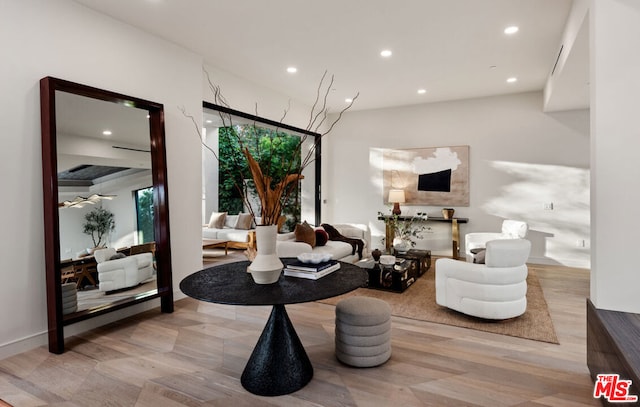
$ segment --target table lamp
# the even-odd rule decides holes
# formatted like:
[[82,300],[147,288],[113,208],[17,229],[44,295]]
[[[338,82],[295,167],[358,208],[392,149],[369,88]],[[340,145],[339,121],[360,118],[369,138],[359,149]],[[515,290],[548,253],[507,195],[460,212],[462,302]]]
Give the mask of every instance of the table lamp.
[[394,204],[392,211],[392,215],[401,215],[401,210],[399,204],[401,203],[405,203],[405,191],[397,189],[390,189],[389,194],[388,201]]

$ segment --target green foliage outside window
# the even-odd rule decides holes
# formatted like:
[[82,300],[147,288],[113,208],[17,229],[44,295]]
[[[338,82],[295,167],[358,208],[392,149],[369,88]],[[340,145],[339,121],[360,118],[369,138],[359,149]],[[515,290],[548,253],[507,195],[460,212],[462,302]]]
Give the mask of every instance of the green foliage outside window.
[[[255,159],[271,178],[274,184],[280,182],[286,175],[299,170],[300,166],[301,154],[299,150],[300,137],[252,125],[237,125],[232,127],[221,127],[218,132],[219,138],[218,152],[219,160],[219,211],[234,214],[244,211],[241,191],[239,191],[237,185],[243,185],[242,178],[250,179],[251,175],[245,159],[241,152],[239,140],[247,147]],[[300,221],[300,184],[283,206],[283,213],[287,218],[284,230],[293,230],[293,226]],[[249,192],[257,198],[251,201],[259,205],[257,194]],[[254,207],[257,217],[260,212],[258,207]]]
[[154,213],[153,209],[154,205],[153,196],[153,188],[149,187],[141,190],[137,190],[135,195],[136,199],[137,226],[138,232],[138,244],[152,242],[155,240],[154,235]]

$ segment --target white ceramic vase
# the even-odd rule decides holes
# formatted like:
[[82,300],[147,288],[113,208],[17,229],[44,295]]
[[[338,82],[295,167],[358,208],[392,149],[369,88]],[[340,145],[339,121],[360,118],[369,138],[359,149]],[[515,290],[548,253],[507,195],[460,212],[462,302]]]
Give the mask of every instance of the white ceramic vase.
[[260,284],[271,284],[277,282],[284,266],[276,252],[277,225],[268,225],[266,226],[256,226],[256,233],[257,254],[253,262],[249,265],[248,270],[250,272],[255,283]]
[[407,253],[411,246],[409,241],[403,239],[399,237],[397,237],[393,239],[393,247],[398,253],[402,254]]

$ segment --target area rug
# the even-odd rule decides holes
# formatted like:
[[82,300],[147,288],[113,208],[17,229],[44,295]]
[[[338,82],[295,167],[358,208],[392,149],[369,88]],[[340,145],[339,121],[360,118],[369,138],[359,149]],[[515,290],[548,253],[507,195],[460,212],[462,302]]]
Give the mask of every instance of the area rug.
[[528,287],[527,294],[527,309],[524,315],[516,318],[500,321],[486,320],[469,316],[438,305],[435,301],[435,273],[433,267],[402,293],[397,293],[373,289],[361,288],[341,296],[318,301],[324,303],[334,305],[342,299],[353,295],[364,296],[382,299],[390,304],[394,316],[455,326],[556,344],[559,343],[557,337],[540,284],[534,270],[530,268],[527,280]]

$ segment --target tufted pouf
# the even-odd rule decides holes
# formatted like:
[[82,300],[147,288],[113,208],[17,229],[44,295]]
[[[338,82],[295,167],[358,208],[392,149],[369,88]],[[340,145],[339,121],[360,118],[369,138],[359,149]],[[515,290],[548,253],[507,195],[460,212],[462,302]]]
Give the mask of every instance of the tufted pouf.
[[343,363],[357,367],[370,367],[379,365],[385,362],[391,357],[391,308],[385,301],[367,297],[355,296],[340,301],[336,306],[336,320],[335,335],[336,357]]

